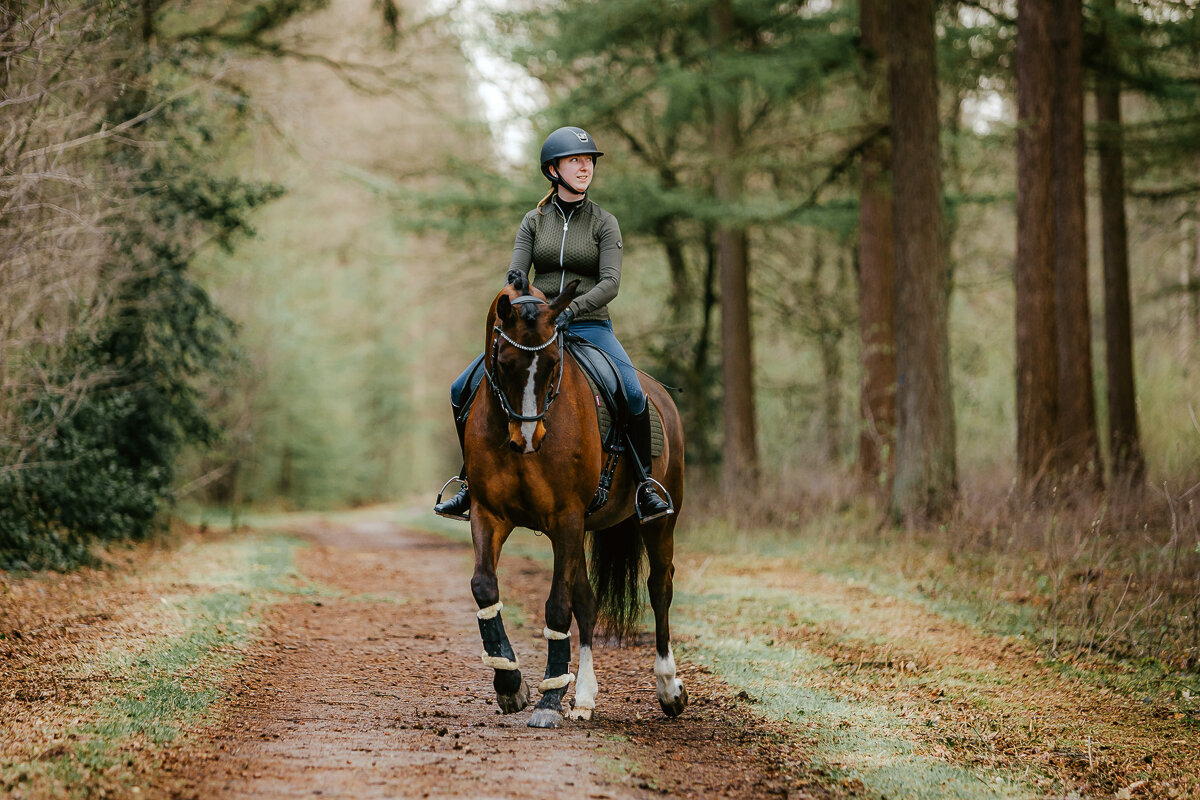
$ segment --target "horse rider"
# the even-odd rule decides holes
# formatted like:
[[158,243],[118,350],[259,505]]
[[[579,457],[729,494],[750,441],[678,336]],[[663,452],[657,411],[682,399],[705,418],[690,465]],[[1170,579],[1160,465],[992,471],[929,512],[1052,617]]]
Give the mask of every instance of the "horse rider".
[[[617,367],[624,390],[629,414],[626,431],[639,481],[635,497],[639,519],[644,523],[674,512],[670,499],[658,496],[667,492],[651,478],[651,442],[649,405],[628,355],[614,335],[608,305],[618,294],[622,263],[622,239],[617,219],[586,196],[594,175],[596,160],[603,154],[585,129],[567,126],[553,131],[543,143],[540,155],[541,172],[552,184],[546,196],[524,217],[517,232],[506,284],[527,277],[532,265],[534,273],[532,283],[552,301],[567,283],[580,279],[578,295],[556,320],[556,329],[567,330],[608,354]],[[433,508],[438,515],[467,520],[471,501],[463,472],[460,492]],[[459,417],[473,363],[451,384],[451,399],[461,447],[466,420]]]

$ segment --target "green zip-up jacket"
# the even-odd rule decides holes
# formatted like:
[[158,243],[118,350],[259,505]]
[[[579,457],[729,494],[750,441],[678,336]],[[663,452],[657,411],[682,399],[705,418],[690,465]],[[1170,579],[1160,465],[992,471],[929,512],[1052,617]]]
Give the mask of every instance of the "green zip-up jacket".
[[517,233],[510,267],[528,274],[533,265],[532,283],[550,299],[556,298],[562,287],[576,279],[582,281],[570,306],[576,320],[606,320],[610,318],[607,306],[617,295],[620,282],[622,259],[622,240],[618,222],[614,216],[586,198],[579,207],[565,214],[556,199],[525,214]]

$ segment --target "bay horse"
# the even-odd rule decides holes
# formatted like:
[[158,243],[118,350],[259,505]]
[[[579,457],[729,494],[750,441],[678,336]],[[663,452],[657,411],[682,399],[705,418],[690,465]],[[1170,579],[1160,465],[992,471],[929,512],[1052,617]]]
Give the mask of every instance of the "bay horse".
[[[471,490],[470,521],[475,559],[471,590],[477,605],[484,664],[493,668],[497,703],[504,713],[518,713],[530,704],[530,692],[503,627],[496,569],[501,550],[516,525],[545,533],[553,548],[553,579],[545,605],[546,671],[538,687],[541,697],[528,722],[529,727],[556,728],[563,722],[561,703],[572,680],[570,630],[573,615],[579,631],[578,676],[570,719],[591,719],[599,689],[593,666],[592,642],[597,616],[619,640],[633,631],[640,611],[638,584],[643,548],[649,564],[648,593],[655,617],[656,656],[653,668],[660,705],[666,716],[677,717],[687,705],[687,694],[678,676],[670,643],[669,612],[672,596],[675,513],[640,525],[634,510],[635,483],[628,456],[619,459],[607,504],[588,518],[584,516],[599,484],[605,454],[597,422],[597,402],[579,365],[565,352],[563,335],[555,331],[555,320],[574,298],[579,281],[569,283],[551,303],[523,277],[505,287],[494,300],[487,315],[483,386],[474,398],[464,430],[465,476]],[[663,452],[654,460],[653,471],[680,509],[683,498],[683,431],[679,414],[667,391],[654,380],[642,380],[644,392],[661,414],[664,432]],[[585,555],[585,528],[591,534],[591,583]]]

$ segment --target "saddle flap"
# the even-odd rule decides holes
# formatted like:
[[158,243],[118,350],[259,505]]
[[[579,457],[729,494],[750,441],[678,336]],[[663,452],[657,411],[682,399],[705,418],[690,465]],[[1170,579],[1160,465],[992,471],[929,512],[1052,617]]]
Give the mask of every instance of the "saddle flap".
[[627,407],[623,394],[623,386],[618,372],[610,357],[603,350],[575,337],[567,338],[567,350],[587,377],[590,384],[596,388],[612,414],[617,417],[619,408]]
[[[616,402],[612,396],[614,392],[612,386],[604,387],[584,365],[580,363],[581,368],[592,392],[597,401],[597,420],[601,441],[608,443],[609,433],[618,414]],[[661,414],[657,406],[647,397],[650,421],[651,457],[658,457],[663,453],[665,436]],[[623,390],[619,378],[615,378],[618,392]],[[616,372],[610,361],[609,365],[615,377]],[[597,351],[604,358],[609,358],[601,351]]]

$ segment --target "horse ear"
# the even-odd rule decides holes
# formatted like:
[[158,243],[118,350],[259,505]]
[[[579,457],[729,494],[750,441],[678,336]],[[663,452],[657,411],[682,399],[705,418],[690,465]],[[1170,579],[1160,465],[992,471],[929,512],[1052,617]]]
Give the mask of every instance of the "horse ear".
[[549,306],[556,316],[575,299],[577,290],[581,279],[577,279],[566,285],[555,299]]
[[496,308],[497,318],[504,322],[509,322],[512,314],[512,307],[511,302],[507,294],[501,294],[497,301]]

